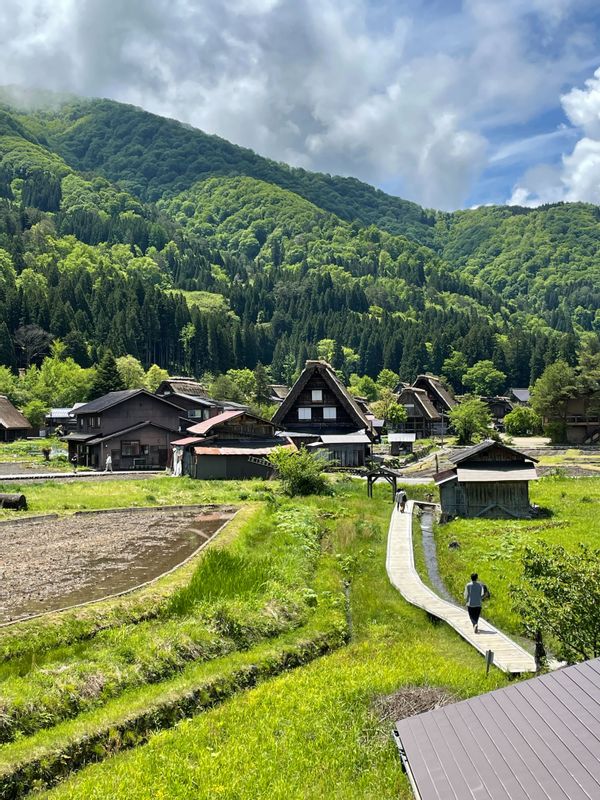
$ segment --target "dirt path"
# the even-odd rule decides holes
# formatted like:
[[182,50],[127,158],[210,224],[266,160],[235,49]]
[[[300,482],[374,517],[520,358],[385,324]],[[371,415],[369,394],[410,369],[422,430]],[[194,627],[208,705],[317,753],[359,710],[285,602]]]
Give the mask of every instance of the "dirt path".
[[193,509],[116,511],[80,514],[64,517],[47,517],[0,524],[0,622],[97,599],[132,588],[161,574],[182,562],[213,535],[236,512],[231,506],[209,506]]

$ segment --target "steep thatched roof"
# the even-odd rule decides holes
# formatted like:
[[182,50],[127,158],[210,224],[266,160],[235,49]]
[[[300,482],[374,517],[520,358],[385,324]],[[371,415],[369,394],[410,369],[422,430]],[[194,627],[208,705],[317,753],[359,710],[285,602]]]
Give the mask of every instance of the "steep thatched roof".
[[15,408],[5,395],[0,395],[0,427],[12,430],[27,430],[31,428],[29,421],[24,416],[24,415]]
[[358,429],[366,429],[368,433],[371,429],[371,424],[362,409],[337,376],[332,366],[327,362],[319,360],[310,360],[306,362],[305,368],[296,382],[292,387],[283,402],[276,411],[272,419],[276,425],[281,425],[287,414],[299,397],[301,392],[314,374],[318,372],[329,388],[334,393],[353,421]]

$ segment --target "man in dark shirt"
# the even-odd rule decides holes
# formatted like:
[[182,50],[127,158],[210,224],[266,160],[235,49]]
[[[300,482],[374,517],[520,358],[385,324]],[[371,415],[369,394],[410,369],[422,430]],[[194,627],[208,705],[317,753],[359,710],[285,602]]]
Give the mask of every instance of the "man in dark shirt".
[[472,573],[470,582],[466,584],[464,592],[464,598],[466,602],[469,615],[475,633],[478,633],[478,623],[481,611],[482,602],[489,594],[487,588],[483,583],[479,582],[477,573]]

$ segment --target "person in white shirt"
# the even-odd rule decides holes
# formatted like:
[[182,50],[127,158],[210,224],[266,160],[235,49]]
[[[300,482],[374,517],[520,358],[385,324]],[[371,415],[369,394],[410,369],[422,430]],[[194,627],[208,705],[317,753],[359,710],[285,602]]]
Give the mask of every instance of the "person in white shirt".
[[464,592],[464,599],[466,602],[468,613],[473,627],[474,633],[478,633],[478,624],[483,600],[490,596],[486,585],[478,581],[478,573],[472,573],[470,582],[466,584]]

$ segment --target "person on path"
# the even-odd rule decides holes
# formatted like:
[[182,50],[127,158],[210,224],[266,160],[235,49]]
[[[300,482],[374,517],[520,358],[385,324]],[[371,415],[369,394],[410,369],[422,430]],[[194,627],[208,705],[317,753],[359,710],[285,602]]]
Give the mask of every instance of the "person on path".
[[486,585],[478,581],[478,573],[472,573],[470,582],[466,584],[464,592],[464,598],[466,602],[468,613],[473,627],[474,633],[478,634],[478,624],[483,600],[490,596]]
[[112,460],[112,456],[110,454],[106,456],[105,467],[105,472],[113,472]]
[[395,501],[396,499],[396,506],[402,514],[404,512],[406,501],[407,503],[407,497],[406,493],[402,488],[396,492]]
[[73,465],[73,472],[75,473],[77,472],[78,460],[78,455],[75,453],[71,459],[71,461]]

